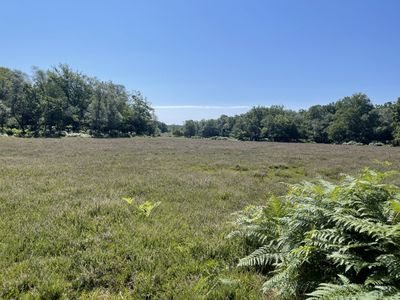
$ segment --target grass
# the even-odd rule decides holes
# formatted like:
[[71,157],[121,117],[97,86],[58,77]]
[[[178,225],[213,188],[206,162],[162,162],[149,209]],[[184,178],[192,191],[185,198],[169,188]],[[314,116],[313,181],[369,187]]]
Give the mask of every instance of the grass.
[[[1,137],[0,145],[0,298],[55,299],[62,298],[123,299],[262,299],[260,289],[264,278],[250,270],[236,268],[237,260],[246,254],[245,245],[225,237],[231,229],[232,213],[251,203],[262,203],[270,194],[281,194],[286,191],[283,182],[294,182],[319,176],[335,180],[341,172],[355,173],[364,166],[377,166],[374,159],[392,161],[398,169],[400,161],[400,149],[387,147],[360,147],[337,145],[295,144],[201,140],[172,138],[94,139],[69,138],[61,139],[24,139]],[[153,203],[161,202],[148,217],[137,208],[147,206],[146,201]],[[132,205],[121,199],[133,198]]]

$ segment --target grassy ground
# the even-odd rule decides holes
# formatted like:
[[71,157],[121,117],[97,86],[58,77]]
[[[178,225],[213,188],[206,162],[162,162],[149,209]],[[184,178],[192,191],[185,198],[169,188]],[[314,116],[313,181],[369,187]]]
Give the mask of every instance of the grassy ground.
[[[232,213],[251,203],[261,203],[271,194],[282,194],[285,190],[284,182],[294,182],[318,176],[335,180],[341,172],[354,173],[364,166],[375,166],[374,159],[393,161],[397,168],[400,161],[400,149],[383,147],[217,141],[164,138],[106,139],[23,139],[2,137],[0,144],[0,298],[54,298],[179,299],[218,298],[259,299],[262,278],[253,272],[235,268],[236,260],[245,254],[244,246],[226,238]],[[146,201],[161,202],[149,218],[138,212],[137,206]],[[130,197],[135,199],[130,206],[122,197]]]

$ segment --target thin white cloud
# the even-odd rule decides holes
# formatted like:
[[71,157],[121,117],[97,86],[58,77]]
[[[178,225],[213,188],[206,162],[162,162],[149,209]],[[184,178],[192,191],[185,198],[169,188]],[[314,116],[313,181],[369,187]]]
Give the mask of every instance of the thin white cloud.
[[162,105],[158,106],[152,106],[156,109],[247,109],[251,107],[249,106],[216,106],[198,105]]

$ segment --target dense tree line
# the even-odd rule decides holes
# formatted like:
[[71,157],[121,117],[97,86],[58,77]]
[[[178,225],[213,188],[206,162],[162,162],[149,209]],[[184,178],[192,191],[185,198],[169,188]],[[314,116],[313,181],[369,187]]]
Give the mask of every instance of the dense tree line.
[[378,142],[400,144],[400,98],[395,102],[389,102],[382,105],[374,105],[365,94],[355,94],[326,105],[315,105],[306,110],[295,111],[286,109],[282,106],[254,107],[245,114],[234,116],[223,115],[217,119],[213,119],[197,121],[189,120],[182,126],[169,126],[156,120],[154,111],[144,96],[139,92],[128,92],[124,86],[110,81],[103,81],[72,70],[68,65],[61,64],[48,70],[33,69],[33,74],[29,76],[19,71],[0,67],[0,133],[37,136],[55,136],[68,132],[84,132],[96,136],[114,136],[155,135],[159,133],[170,131],[176,136],[195,137],[232,137],[237,139],[257,141],[266,140],[284,142],[294,142],[301,141],[323,143],[340,143],[352,141],[362,143]]
[[139,92],[128,92],[123,85],[116,84],[110,81],[106,82],[93,78],[72,70],[68,65],[63,64],[45,71],[35,68],[31,77],[19,71],[6,68],[0,68],[0,132],[6,132],[11,134],[17,132],[21,135],[48,136],[58,135],[63,132],[87,132],[93,135],[106,136],[153,135],[167,130],[166,125],[156,120],[153,110],[146,98]]
[[231,117],[224,115],[217,119],[204,120],[198,121],[189,120],[185,122],[183,128],[175,128],[174,134],[189,137],[198,136],[206,138],[216,136],[238,138],[236,139],[256,141],[265,140],[284,142],[293,142],[300,141],[322,143],[340,143],[352,141],[362,143],[378,142],[400,144],[400,98],[394,103],[390,102],[380,105],[374,105],[366,95],[359,93],[326,105],[315,105],[306,110],[295,111],[286,109],[282,106],[260,107],[254,107],[245,114]]

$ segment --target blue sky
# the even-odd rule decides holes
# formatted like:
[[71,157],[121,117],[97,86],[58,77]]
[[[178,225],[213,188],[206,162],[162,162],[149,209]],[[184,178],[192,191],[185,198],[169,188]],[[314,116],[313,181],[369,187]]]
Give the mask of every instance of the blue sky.
[[152,103],[160,120],[169,123],[180,123],[184,120],[215,117],[223,113],[234,114],[245,112],[250,106],[280,104],[293,109],[306,108],[314,104],[327,103],[357,92],[365,92],[376,104],[394,100],[400,95],[400,0],[278,0],[274,1],[262,0],[201,0],[85,1],[40,1],[1,1],[0,7],[2,23],[0,53],[0,65],[29,72],[32,66],[48,68],[59,63],[67,63],[74,69],[89,75],[123,84],[129,89],[142,91]]

